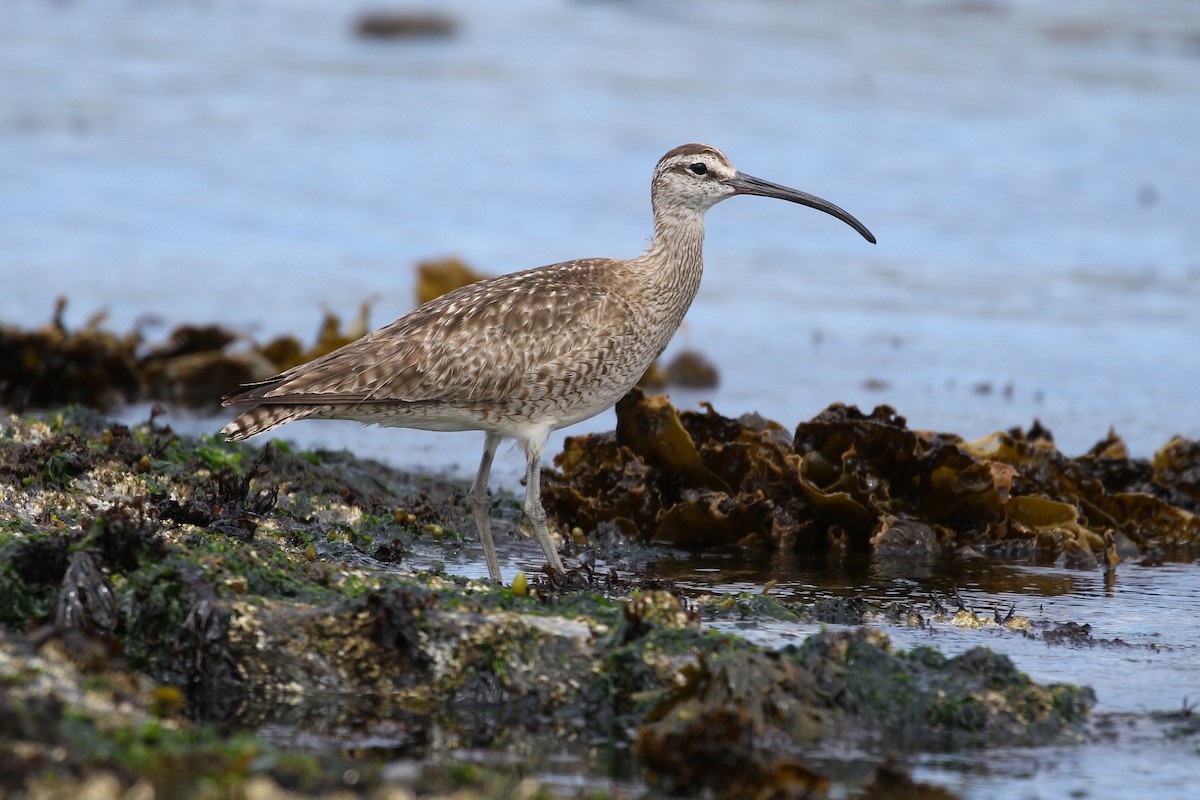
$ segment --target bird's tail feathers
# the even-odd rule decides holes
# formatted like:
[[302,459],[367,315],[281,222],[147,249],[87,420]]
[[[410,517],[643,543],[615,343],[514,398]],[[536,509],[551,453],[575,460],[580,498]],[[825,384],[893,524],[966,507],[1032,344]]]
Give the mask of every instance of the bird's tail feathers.
[[229,441],[240,441],[256,435],[270,431],[287,423],[310,416],[317,409],[310,407],[279,405],[259,405],[240,415],[224,427],[221,432]]

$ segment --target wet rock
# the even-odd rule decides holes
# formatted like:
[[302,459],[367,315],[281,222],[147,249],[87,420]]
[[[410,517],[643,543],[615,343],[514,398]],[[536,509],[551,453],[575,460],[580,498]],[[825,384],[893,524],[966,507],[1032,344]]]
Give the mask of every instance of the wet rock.
[[[179,704],[161,701],[174,691],[116,667],[86,675],[77,662],[66,657],[57,639],[48,640],[34,649],[7,637],[0,639],[0,673],[5,689],[0,694],[0,789],[8,796],[71,800],[75,798],[172,797],[186,799],[209,796],[212,777],[219,774],[222,786],[240,797],[336,797],[344,785],[340,777],[352,764],[334,761],[325,765],[308,755],[284,752],[243,733],[229,734],[194,725],[171,710]],[[366,765],[357,766],[366,789],[373,786],[371,769]],[[323,778],[323,767],[336,777]]]
[[[978,650],[950,660],[929,649],[895,654],[879,632],[820,634],[797,648],[767,654],[730,634],[705,630],[691,600],[657,578],[579,569],[532,574],[524,594],[415,567],[407,562],[456,557],[469,516],[462,485],[421,479],[343,454],[306,453],[180,437],[159,425],[118,426],[78,409],[45,419],[9,416],[0,439],[0,505],[7,517],[0,539],[0,730],[27,738],[17,749],[0,737],[0,762],[21,788],[48,763],[62,765],[62,797],[70,797],[87,776],[134,758],[138,771],[113,773],[125,794],[139,780],[156,796],[186,796],[199,776],[221,772],[237,790],[250,780],[295,787],[311,796],[341,788],[350,769],[370,794],[372,757],[436,762],[461,748],[508,747],[528,753],[546,749],[546,742],[609,741],[613,731],[636,730],[640,763],[657,786],[733,797],[747,786],[768,796],[824,791],[827,779],[797,757],[801,744],[896,737],[912,742],[1023,743],[1070,735],[1091,704],[1086,690],[1031,684],[1006,659]],[[784,479],[743,452],[732,464],[712,456],[731,437],[775,466],[797,463],[787,433],[761,419],[728,420],[708,412],[688,418],[659,403],[637,411],[638,425],[664,433],[657,442],[643,430],[611,435],[609,453],[644,451],[644,470],[672,471],[729,496]],[[782,620],[808,617],[765,595],[732,602],[729,613]],[[863,620],[877,611],[851,599],[812,614],[842,621]],[[306,745],[329,753],[363,749],[354,765],[302,762]],[[411,559],[384,568],[369,554],[400,546]],[[295,741],[286,758],[253,731]],[[511,538],[512,519],[498,518],[497,539]],[[687,490],[664,481],[660,496]],[[62,453],[53,470],[40,462]]]
[[719,383],[719,373],[715,365],[703,354],[695,350],[685,349],[677,354],[672,360],[664,365],[661,360],[655,361],[638,381],[637,386],[645,391],[659,391],[672,385],[690,389],[715,388]]
[[376,39],[448,38],[456,33],[457,21],[452,17],[435,11],[419,11],[381,10],[363,13],[354,24],[355,32],[359,37]]
[[652,783],[683,793],[710,792],[723,798],[762,792],[764,797],[794,784],[805,791],[823,793],[828,782],[793,756],[805,745],[862,727],[910,742],[950,741],[984,743],[1038,741],[1079,725],[1096,699],[1089,691],[1067,686],[1039,687],[1018,671],[1008,659],[979,647],[950,660],[926,648],[895,654],[883,633],[861,630],[813,635],[794,654],[741,652],[700,659],[683,671],[684,682],[672,690],[649,712],[638,733],[634,751]]
[[831,624],[848,625],[856,625],[863,624],[866,620],[866,605],[861,599],[840,597],[823,599],[813,604],[811,611],[813,618],[818,621]]
[[379,561],[387,563],[401,563],[404,554],[403,541],[398,538],[393,538],[390,542],[386,542],[378,546],[372,554],[373,558]]
[[116,601],[112,588],[107,579],[98,568],[91,554],[83,550],[72,553],[55,608],[54,621],[56,626],[66,629],[73,628],[100,634],[111,634],[115,631],[118,620]]
[[693,389],[715,388],[719,383],[719,373],[715,365],[703,353],[688,349],[680,352],[665,365],[655,362],[637,383],[643,389],[655,391],[671,386]]
[[772,654],[746,653],[713,663],[703,657],[683,671],[684,682],[647,714],[647,722],[639,728],[633,751],[647,773],[648,781],[676,793],[693,794],[708,791],[719,797],[755,796],[781,790],[825,793],[829,781],[802,763],[761,744],[766,741],[811,742],[819,738],[823,723],[821,709],[812,702],[813,679],[791,659]]
[[240,474],[229,467],[198,479],[195,490],[182,500],[162,495],[151,495],[151,500],[155,501],[160,518],[176,522],[204,526],[234,537],[247,538],[253,534],[264,515],[275,507],[279,497],[279,484],[265,484],[260,480],[269,476],[270,470],[262,464],[270,450],[269,445],[263,456],[246,474]]
[[229,610],[214,596],[200,598],[192,607],[178,629],[171,650],[172,662],[168,673],[171,677],[181,679],[184,684],[209,690],[222,690],[245,682],[245,676],[229,646]]
[[1050,643],[1069,643],[1075,645],[1085,645],[1089,646],[1094,643],[1091,632],[1091,626],[1087,624],[1081,625],[1074,622],[1066,622],[1046,631],[1043,635],[1044,640]]
[[401,658],[409,668],[427,666],[430,661],[428,654],[421,648],[419,625],[421,610],[432,606],[432,596],[423,597],[404,590],[393,590],[384,594],[373,593],[367,597],[366,607],[374,616],[374,637],[381,647],[399,652]]
[[674,629],[699,629],[699,615],[684,608],[678,598],[669,592],[661,590],[653,590],[641,594],[627,602],[623,607],[624,623],[621,638],[624,643],[632,642],[658,627],[664,627]]
[[[877,556],[881,558],[898,557],[924,559],[932,560],[942,552],[939,533],[932,527],[922,522],[915,520],[884,516],[880,520],[870,540],[870,544]],[[951,532],[947,538],[953,538]]]

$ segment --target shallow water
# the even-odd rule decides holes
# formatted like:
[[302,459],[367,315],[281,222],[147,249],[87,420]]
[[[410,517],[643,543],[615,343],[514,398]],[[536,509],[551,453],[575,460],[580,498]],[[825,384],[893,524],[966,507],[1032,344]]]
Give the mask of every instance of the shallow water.
[[[938,563],[923,568],[905,560],[891,567],[831,564],[825,560],[783,559],[770,565],[741,565],[736,580],[730,581],[722,561],[738,559],[733,554],[725,558],[694,558],[674,564],[651,563],[651,571],[675,578],[681,586],[716,592],[758,592],[768,580],[776,580],[769,592],[783,601],[806,603],[833,596],[881,602],[901,600],[913,604],[929,618],[934,600],[955,612],[955,590],[973,612],[988,619],[996,612],[1028,617],[1037,633],[1066,622],[1092,625],[1093,646],[1053,645],[993,626],[980,630],[962,630],[948,623],[932,622],[928,629],[906,628],[878,622],[899,649],[928,644],[951,656],[983,643],[1012,657],[1024,670],[1041,681],[1082,683],[1095,688],[1105,712],[1178,712],[1186,698],[1200,699],[1200,633],[1190,621],[1200,618],[1200,596],[1194,590],[1200,567],[1200,558],[1152,566],[1124,562],[1110,581],[1101,570],[1083,571],[1041,566],[1001,564],[988,560]],[[800,640],[827,625],[788,623],[776,626],[757,620],[739,632],[748,638],[777,646],[789,639]],[[1137,669],[1138,681],[1129,682],[1129,671]],[[737,623],[717,622],[712,624],[738,629]]]
[[[769,579],[777,581],[769,591],[784,602],[810,603],[829,596],[883,602],[900,600],[914,604],[928,620],[925,628],[909,628],[885,622],[870,623],[887,632],[898,650],[924,645],[953,656],[980,645],[1008,655],[1025,672],[1040,682],[1092,686],[1098,698],[1086,744],[1046,748],[1002,748],[981,753],[926,753],[919,758],[913,777],[946,786],[965,797],[1000,798],[1102,797],[1106,798],[1191,797],[1200,776],[1200,761],[1194,737],[1171,740],[1163,735],[1168,726],[1148,720],[1145,715],[1177,713],[1200,700],[1200,601],[1200,555],[1181,554],[1182,560],[1157,564],[1121,563],[1112,578],[1099,569],[1086,571],[996,562],[944,560],[921,567],[909,562],[863,564],[861,560],[786,557],[755,566],[732,554],[650,564],[652,570],[702,592],[759,592]],[[993,626],[973,631],[931,619],[935,602],[955,612],[955,593],[979,616],[1015,614],[1030,619],[1036,638]],[[708,622],[768,646],[800,643],[808,635],[837,625],[754,621],[750,623]],[[1047,643],[1040,634],[1066,622],[1091,626],[1091,644]]]
[[[145,319],[152,339],[182,321],[223,324],[256,336],[316,331],[323,306],[350,318],[364,298],[377,297],[373,321],[379,325],[410,309],[415,260],[452,253],[491,273],[586,255],[634,255],[649,235],[647,184],[652,163],[668,148],[691,139],[719,144],[744,171],[826,196],[863,220],[880,239],[873,248],[839,222],[796,206],[740,197],[710,212],[705,283],[677,342],[707,353],[723,374],[719,390],[672,395],[682,408],[707,400],[731,417],[753,409],[790,427],[833,401],[892,404],[916,426],[978,436],[1041,418],[1067,454],[1081,453],[1113,427],[1144,457],[1176,433],[1200,438],[1195,398],[1200,385],[1200,228],[1195,223],[1200,190],[1200,6],[1168,0],[1075,2],[929,0],[821,2],[455,2],[442,4],[461,24],[450,40],[368,43],[350,35],[354,9],[317,0],[6,2],[0,51],[0,322],[30,326],[47,320],[57,294],[70,296],[69,325],[105,308],[118,331]],[[731,574],[728,558],[655,565],[701,587],[755,591],[771,576],[795,599],[831,592],[886,597],[960,589],[971,604],[1016,609],[1033,619],[1091,623],[1095,638],[1121,638],[1138,646],[1075,651],[993,631],[891,631],[899,647],[926,641],[951,653],[985,641],[1041,680],[1075,680],[1097,688],[1101,714],[1172,710],[1200,696],[1197,563],[1121,567],[1112,587],[1097,573],[1014,566],[955,576],[853,573],[822,564]],[[930,755],[918,773],[975,797],[1158,796],[1184,796],[1195,747],[1154,738],[973,759]],[[483,437],[365,429],[352,423],[296,423],[283,432],[303,445],[344,448],[403,467],[472,474]],[[492,484],[517,490],[521,458],[501,452]],[[214,432],[225,419],[173,413],[177,430]],[[568,433],[612,428],[608,413],[552,439],[548,456]],[[758,632],[781,641],[810,632],[799,626]],[[471,554],[452,571],[482,573]]]

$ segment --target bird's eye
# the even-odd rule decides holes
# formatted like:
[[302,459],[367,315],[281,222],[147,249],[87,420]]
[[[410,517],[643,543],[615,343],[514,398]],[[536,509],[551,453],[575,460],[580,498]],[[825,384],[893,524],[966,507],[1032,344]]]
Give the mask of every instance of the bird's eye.
[[697,175],[704,175],[708,172],[707,166],[703,163],[697,163],[691,164],[690,168],[691,172]]

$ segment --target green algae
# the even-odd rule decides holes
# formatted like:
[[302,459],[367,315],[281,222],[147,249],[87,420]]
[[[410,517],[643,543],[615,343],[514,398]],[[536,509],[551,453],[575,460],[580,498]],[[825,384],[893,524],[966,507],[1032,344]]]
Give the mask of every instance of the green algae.
[[802,613],[768,594],[761,593],[741,593],[726,598],[713,606],[714,617],[732,617],[740,619],[764,619],[787,622],[802,620]]
[[66,566],[68,542],[59,535],[37,531],[30,522],[24,521],[24,527],[35,529],[0,534],[0,625],[11,630],[25,630],[30,620],[47,618],[53,608],[58,592],[58,585]]
[[[1016,669],[1010,658],[979,646],[951,659],[931,648],[919,647],[907,652],[894,652],[884,643],[864,638],[850,640],[845,651],[844,687],[858,714],[867,714],[879,722],[889,741],[937,742],[957,746],[977,746],[1016,743],[1029,745],[1045,743],[1084,721],[1096,700],[1089,689],[1065,685],[1040,686]],[[823,639],[812,637],[801,646],[801,659],[809,648],[821,646]]]

